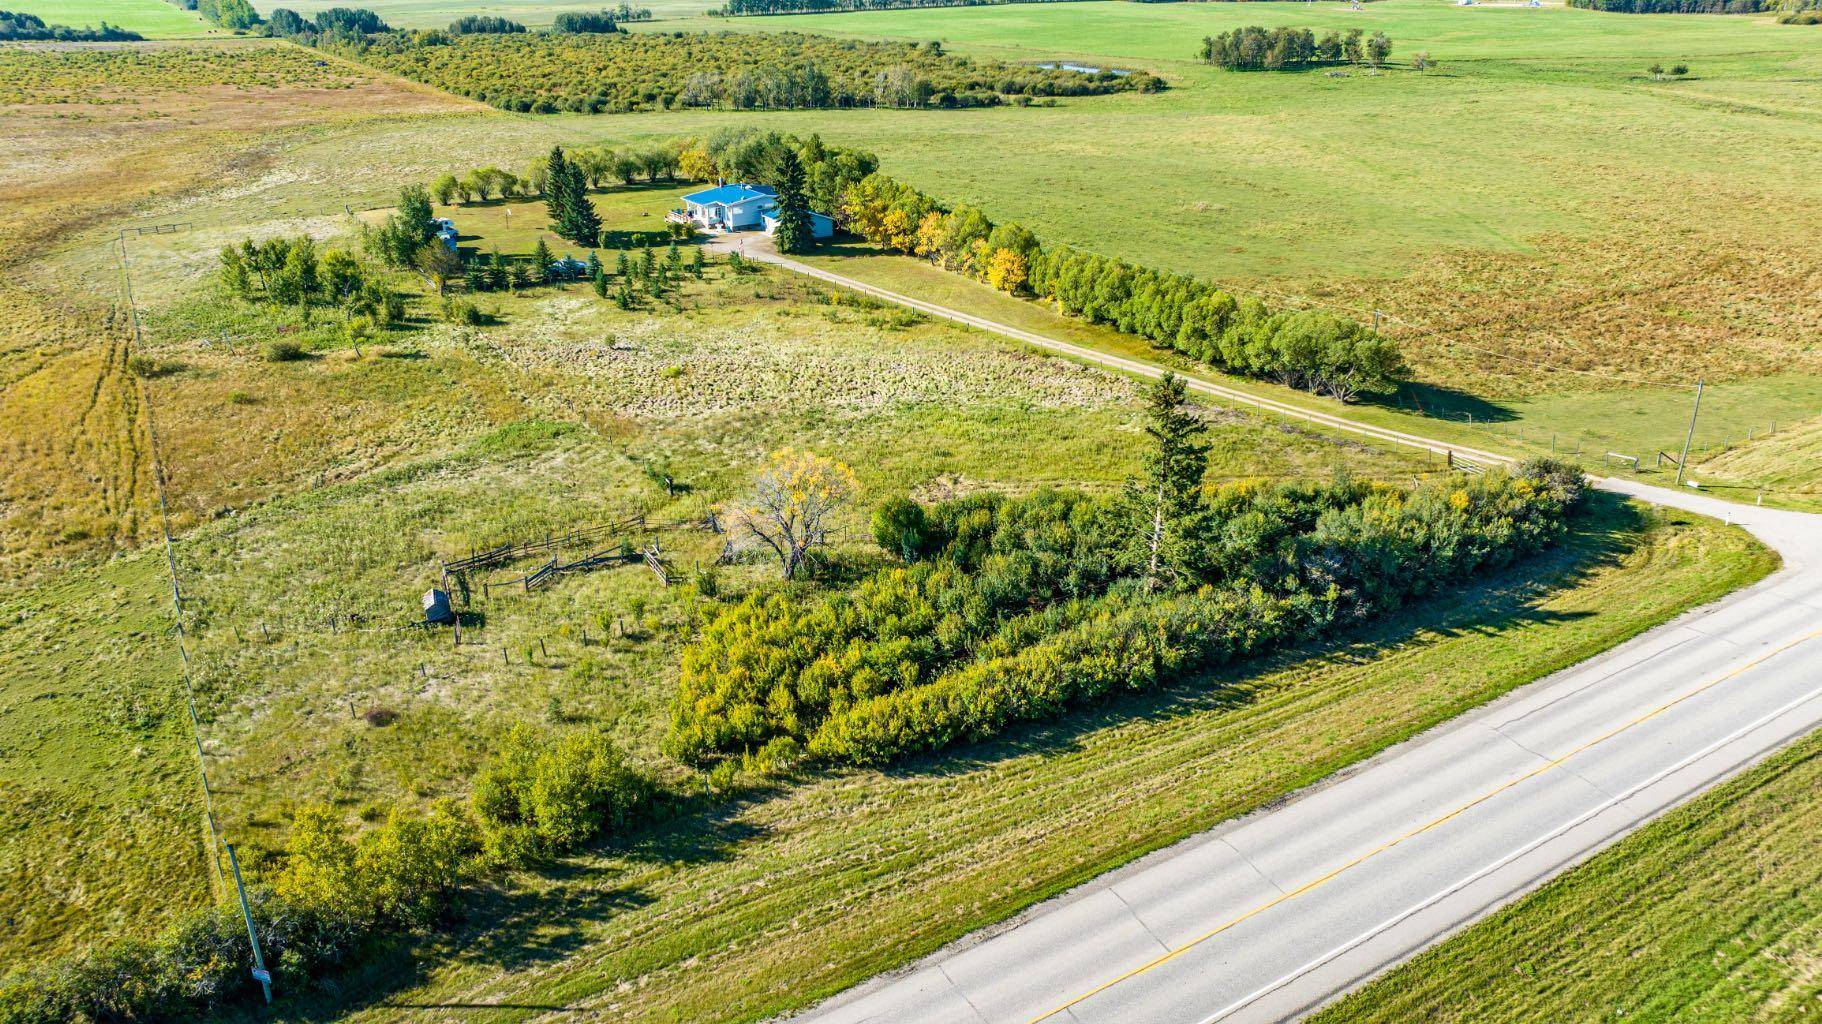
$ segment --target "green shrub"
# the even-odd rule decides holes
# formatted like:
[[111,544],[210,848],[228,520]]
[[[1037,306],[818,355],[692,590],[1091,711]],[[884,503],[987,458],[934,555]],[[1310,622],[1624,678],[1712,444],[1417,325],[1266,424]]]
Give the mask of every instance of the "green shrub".
[[915,559],[923,550],[926,542],[926,524],[922,506],[906,498],[897,498],[884,503],[874,511],[871,522],[874,537],[881,548],[908,561]]
[[266,343],[262,351],[263,358],[269,362],[287,362],[300,360],[305,357],[305,351],[298,342],[288,339],[276,339]]
[[472,802],[481,826],[482,843],[489,858],[498,863],[519,863],[567,852],[601,836],[626,828],[648,810],[657,789],[653,779],[628,763],[604,733],[592,731],[571,733],[551,742],[523,725],[509,735],[504,748],[473,783]]

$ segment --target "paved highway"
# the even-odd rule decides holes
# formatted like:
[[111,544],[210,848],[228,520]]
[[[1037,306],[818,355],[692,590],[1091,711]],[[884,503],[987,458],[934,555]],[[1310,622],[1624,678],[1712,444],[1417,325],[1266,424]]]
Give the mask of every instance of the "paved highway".
[[[1422,735],[1281,804],[1179,843],[896,972],[858,987],[796,1018],[818,1024],[1200,1024],[1294,1020],[1562,871],[1652,818],[1822,724],[1822,517],[1733,505],[1700,495],[1604,479],[1606,489],[1740,523],[1782,554],[1786,564],[1774,577]],[[1155,377],[1157,367],[1089,350],[892,293],[749,246],[748,255],[930,313],[1124,371]],[[1503,458],[1192,380],[1200,391],[1386,441],[1496,462]]]

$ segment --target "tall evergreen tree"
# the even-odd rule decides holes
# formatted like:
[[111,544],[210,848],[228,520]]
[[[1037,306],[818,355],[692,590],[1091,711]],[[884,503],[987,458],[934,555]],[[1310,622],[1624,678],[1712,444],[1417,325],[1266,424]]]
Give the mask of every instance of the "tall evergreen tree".
[[1188,408],[1185,381],[1168,372],[1148,389],[1145,432],[1150,442],[1143,456],[1140,475],[1128,482],[1126,503],[1132,517],[1135,561],[1149,590],[1161,589],[1177,578],[1196,578],[1197,561],[1208,518],[1201,491],[1207,463],[1206,425]]
[[774,236],[778,251],[788,254],[806,252],[813,244],[813,227],[805,191],[805,177],[801,161],[793,150],[787,147],[780,152],[777,162],[776,187],[777,192],[776,205],[777,225]]
[[561,183],[567,179],[570,162],[560,146],[554,146],[547,159],[543,177],[546,183],[543,189],[552,230],[566,238],[566,228],[571,218],[568,203],[570,197],[567,189],[563,188]]
[[553,147],[546,166],[547,177],[546,200],[553,232],[580,245],[594,247],[598,239],[601,227],[600,219],[586,193],[586,175],[576,163],[570,161],[560,147]]

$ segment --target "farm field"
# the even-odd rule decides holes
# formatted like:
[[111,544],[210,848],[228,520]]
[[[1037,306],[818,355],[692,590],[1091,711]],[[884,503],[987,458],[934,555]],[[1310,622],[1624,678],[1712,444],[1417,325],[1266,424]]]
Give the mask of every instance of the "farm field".
[[[1347,415],[1377,425],[1419,432],[1472,447],[1570,459],[1596,474],[1622,473],[1660,484],[1674,480],[1675,464],[1652,458],[1654,452],[1678,456],[1692,413],[1694,390],[1664,388],[1546,393],[1489,402],[1469,395],[1417,385],[1387,400],[1348,404],[1259,381],[1220,375],[1188,358],[1107,327],[1064,316],[1041,303],[1021,300],[915,259],[886,254],[859,243],[830,246],[802,259],[806,262],[905,295],[1074,343],[1171,366],[1182,373],[1219,376],[1225,386]],[[1691,455],[1691,476],[1712,492],[1748,502],[1763,498],[1795,508],[1814,508],[1821,479],[1810,455],[1816,426],[1809,413],[1822,404],[1822,378],[1786,373],[1705,388]],[[1637,467],[1608,454],[1646,453]]]
[[[262,346],[302,326],[294,312],[224,303],[208,286],[216,250],[241,236],[312,232],[327,245],[350,245],[355,223],[340,207],[434,175],[436,147],[400,148],[400,138],[458,137],[466,153],[516,165],[543,148],[536,125],[308,63],[303,51],[251,43],[138,66],[138,111],[114,103],[80,133],[22,103],[9,111],[25,137],[70,155],[25,183],[46,201],[17,206],[7,228],[33,261],[16,295],[20,317],[68,308],[103,318],[121,346],[127,325],[103,312],[119,275],[109,247],[115,223],[184,225],[174,233],[132,236],[126,247],[147,333],[137,372],[118,350],[100,380],[123,397],[76,429],[46,419],[44,429],[97,438],[119,431],[135,486],[78,533],[55,518],[77,513],[54,493],[15,526],[7,551],[25,588],[9,598],[5,680],[8,732],[8,832],[9,956],[38,956],[148,929],[209,897],[199,806],[169,643],[161,553],[139,546],[159,536],[140,383],[157,415],[219,816],[247,836],[247,866],[256,874],[295,805],[320,797],[354,809],[457,792],[492,738],[514,721],[603,726],[641,755],[653,752],[688,600],[632,570],[596,575],[491,612],[463,650],[432,649],[375,625],[410,616],[437,557],[513,535],[632,513],[694,518],[767,450],[789,441],[850,453],[870,490],[938,497],[978,489],[1117,480],[1135,456],[1106,438],[1137,433],[1130,384],[890,311],[833,303],[787,277],[730,275],[719,266],[687,291],[688,312],[613,311],[583,287],[482,300],[508,327],[458,331],[429,319],[361,355],[334,343],[303,363],[267,363]],[[1410,457],[1239,419],[1219,419],[1217,464],[1225,476],[1361,473],[1402,480],[1427,468]],[[41,366],[45,343],[23,346],[7,400],[61,411],[94,348],[70,337],[66,362]],[[526,248],[542,226],[542,203],[453,209],[479,245]],[[599,197],[610,241],[646,239],[675,192],[633,188]],[[713,539],[685,526],[628,539],[659,539],[681,565],[714,559]],[[80,447],[8,479],[77,482],[88,473]],[[114,185],[86,200],[54,176],[114,167]],[[645,470],[661,461],[690,492],[671,502]],[[15,58],[46,95],[65,87],[28,53]],[[252,99],[265,104],[262,128],[236,123]],[[363,715],[382,707],[399,718],[378,730]],[[44,446],[20,445],[8,457],[46,460]],[[217,124],[248,133],[220,150]],[[203,66],[237,88],[211,92]],[[370,119],[359,106],[379,101],[389,113]],[[124,552],[97,569],[95,553]]]
[[101,22],[139,33],[148,40],[203,37],[229,34],[205,21],[193,11],[186,11],[165,0],[10,0],[7,10],[39,16],[48,24],[62,24],[74,27],[98,27]]
[[1580,1019],[1707,1022],[1811,1020],[1818,994],[1814,954],[1822,940],[1822,907],[1817,906],[1822,856],[1822,738],[1813,737],[1635,834],[1596,858],[1314,1017],[1315,1024],[1357,1024],[1425,1019],[1469,1019],[1492,1022]]
[[[1044,238],[1208,278],[1231,287],[1332,305],[1362,319],[1384,310],[1427,389],[1410,398],[1445,420],[1506,420],[1537,435],[1603,434],[1646,462],[1679,442],[1691,383],[1704,376],[1711,385],[1696,447],[1711,451],[1818,413],[1817,401],[1815,237],[1791,211],[1813,208],[1820,185],[1801,170],[1820,155],[1822,37],[1758,17],[1635,18],[1560,8],[1460,8],[1427,0],[1387,0],[1355,13],[1342,4],[1032,5],[704,21],[705,27],[941,40],[950,51],[1013,60],[1066,58],[1164,73],[1172,88],[1163,94],[1070,100],[1053,109],[660,114],[575,121],[577,132],[607,141],[758,122],[877,150],[888,172],[948,201],[979,204],[993,219],[1023,222]],[[1394,65],[1421,50],[1440,64],[1422,75],[1398,65],[1379,75],[1223,73],[1192,61],[1200,36],[1251,23],[1384,30],[1394,41]],[[1779,484],[1767,499],[1803,505],[1805,482],[1785,476],[1724,480],[1755,497],[1754,483]],[[1653,81],[1648,66],[1683,61],[1694,69],[1685,81]]]
[[[883,564],[865,519],[875,501],[1075,487],[1110,494],[1140,466],[1145,426],[1137,383],[766,269],[712,262],[665,301],[618,308],[583,283],[480,293],[465,325],[407,270],[408,316],[362,342],[335,311],[246,302],[216,286],[219,250],[242,240],[310,234],[320,247],[355,251],[408,185],[490,164],[521,169],[557,144],[630,146],[737,126],[807,133],[879,153],[885,172],[1067,242],[1252,288],[1395,315],[1419,384],[1362,418],[1517,451],[1653,451],[1680,441],[1689,393],[1636,382],[1709,374],[1697,474],[1743,499],[1819,504],[1816,237],[1801,223],[1822,185],[1800,171],[1822,152],[1822,37],[1754,18],[1622,19],[1551,8],[1458,11],[1420,0],[1385,0],[1356,13],[1339,6],[1077,4],[664,24],[943,40],[952,51],[1017,60],[1065,56],[1158,70],[1171,90],[1014,109],[524,116],[499,112],[288,44],[249,39],[111,49],[0,49],[0,165],[12,174],[0,215],[0,417],[22,426],[0,449],[0,598],[1,959],[23,962],[138,935],[218,897],[177,673],[157,485],[167,499],[215,809],[254,880],[271,879],[295,812],[320,802],[351,823],[467,794],[471,777],[516,725],[551,736],[599,731],[670,781],[695,776],[660,752],[684,646],[713,611],[772,586],[766,565],[723,556],[707,513],[747,488],[766,453],[790,445],[838,456],[856,470],[862,498],[841,523],[830,571],[843,584]],[[1776,560],[1737,529],[1602,498],[1566,544],[1501,573],[1304,647],[886,770],[787,774],[619,841],[489,882],[463,925],[377,959],[334,990],[284,1003],[280,1019],[421,1020],[426,1007],[485,1006],[501,1022],[570,1010],[621,1020],[752,1020],[808,1003],[1144,853],[1278,798],[1419,731],[1768,574]],[[1432,73],[1228,75],[1190,61],[1193,40],[1224,27],[1353,18],[1443,62]],[[1432,459],[1208,406],[1210,480],[1366,478],[1404,484],[1443,472]],[[471,603],[461,640],[407,629],[443,558],[580,527],[605,547],[658,544],[676,586],[634,563],[525,586],[534,559],[500,567]],[[908,259],[840,245],[812,262],[1027,327],[1168,363],[1162,352]],[[444,205],[469,253],[588,252],[552,236],[542,201]],[[667,182],[597,191],[605,264],[662,241],[662,215],[688,186]],[[379,0],[380,15],[408,27],[488,12],[540,23],[567,7]],[[117,308],[124,251],[144,337]],[[1687,59],[1691,81],[1652,82],[1643,64]]]

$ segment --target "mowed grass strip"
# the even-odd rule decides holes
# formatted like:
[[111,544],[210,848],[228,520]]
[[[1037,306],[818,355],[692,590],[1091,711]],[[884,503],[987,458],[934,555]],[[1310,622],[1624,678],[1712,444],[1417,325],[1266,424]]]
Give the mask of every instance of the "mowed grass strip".
[[1378,981],[1315,1018],[1315,1024],[1426,1021],[1492,1023],[1584,1020],[1718,1024],[1816,1021],[1822,1005],[1822,735],[1812,735],[1764,764],[1645,828],[1576,870]]
[[1225,673],[896,770],[810,781],[642,837],[630,848],[577,859],[556,872],[532,877],[475,916],[476,925],[436,950],[421,983],[396,990],[397,965],[377,965],[344,1005],[300,1010],[306,1016],[365,1004],[350,1020],[405,1020],[424,1005],[491,1004],[488,1021],[528,1020],[549,1008],[583,1009],[619,1021],[746,1021],[798,1007],[908,961],[1151,850],[1263,805],[1534,678],[1599,652],[1692,606],[1768,573],[1776,559],[1740,532],[1715,523],[1605,500],[1568,545],[1518,570],[1417,606],[1361,635]]

